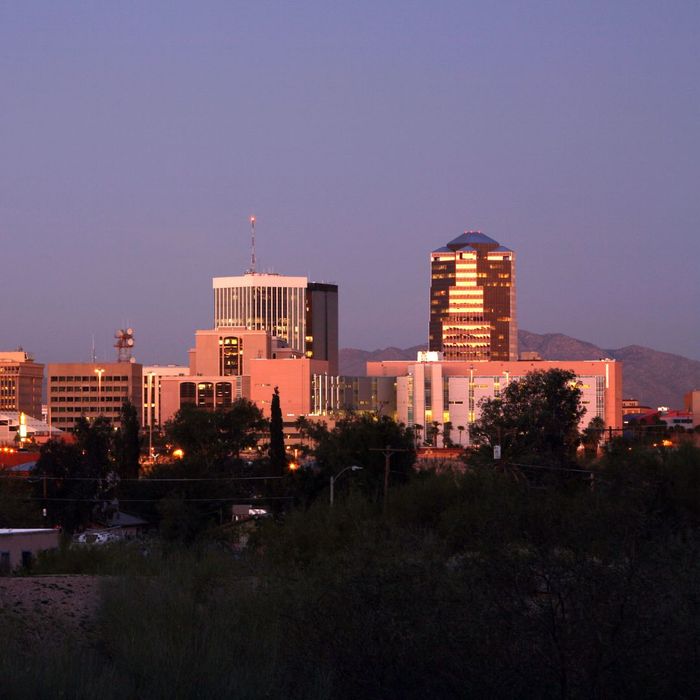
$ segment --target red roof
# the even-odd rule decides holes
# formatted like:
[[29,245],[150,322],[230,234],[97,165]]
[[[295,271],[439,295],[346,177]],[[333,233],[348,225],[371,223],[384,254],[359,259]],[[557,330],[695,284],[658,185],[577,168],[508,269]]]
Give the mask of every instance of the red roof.
[[17,451],[12,448],[15,451],[5,451],[0,447],[0,468],[5,468],[12,467],[29,462],[36,462],[39,458],[40,454],[39,452]]

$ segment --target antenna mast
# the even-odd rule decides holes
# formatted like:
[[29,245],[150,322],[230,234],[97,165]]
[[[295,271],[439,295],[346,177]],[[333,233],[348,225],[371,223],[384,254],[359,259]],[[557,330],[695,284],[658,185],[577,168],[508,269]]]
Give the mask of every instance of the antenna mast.
[[256,265],[255,242],[255,225],[256,217],[253,215],[250,216],[251,232],[251,273],[255,275],[256,269]]

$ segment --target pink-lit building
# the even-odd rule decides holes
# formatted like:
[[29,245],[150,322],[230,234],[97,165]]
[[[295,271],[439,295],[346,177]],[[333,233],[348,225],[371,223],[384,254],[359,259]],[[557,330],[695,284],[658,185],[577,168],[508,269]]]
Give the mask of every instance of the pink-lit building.
[[172,418],[182,405],[191,404],[211,410],[228,407],[237,399],[244,398],[252,401],[269,417],[271,400],[274,388],[278,387],[284,421],[292,424],[300,416],[311,413],[313,404],[312,389],[314,375],[328,375],[329,362],[305,357],[265,331],[234,327],[219,327],[211,330],[197,330],[195,336],[195,347],[189,351],[190,374],[186,376],[162,377],[160,381],[160,417],[163,422]]
[[622,429],[622,364],[613,360],[579,361],[442,361],[437,353],[424,353],[420,361],[384,361],[367,363],[367,374],[371,377],[396,377],[396,419],[409,426],[451,423],[454,431],[453,442],[468,445],[468,426],[479,418],[479,404],[482,400],[497,397],[509,382],[516,381],[529,372],[556,368],[571,371],[576,375],[578,386],[582,394],[582,404],[586,410],[580,428],[585,428],[593,417],[598,416],[604,420],[607,428]]
[[285,423],[293,423],[301,416],[305,416],[313,412],[313,376],[328,374],[328,362],[324,360],[314,360],[307,358],[297,359],[265,359],[253,360],[250,365],[250,399],[262,410],[266,417],[270,417],[270,404],[275,387],[278,387],[283,419]]

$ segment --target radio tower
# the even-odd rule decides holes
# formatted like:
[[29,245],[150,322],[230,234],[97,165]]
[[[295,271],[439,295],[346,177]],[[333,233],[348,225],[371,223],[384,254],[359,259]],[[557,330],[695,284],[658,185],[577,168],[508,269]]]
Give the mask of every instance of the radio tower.
[[250,216],[251,232],[251,267],[250,271],[252,274],[256,274],[256,265],[255,242],[255,225],[256,217],[253,215]]
[[132,362],[132,351],[134,344],[134,330],[131,328],[117,330],[115,334],[116,341],[114,345],[117,351],[117,362]]

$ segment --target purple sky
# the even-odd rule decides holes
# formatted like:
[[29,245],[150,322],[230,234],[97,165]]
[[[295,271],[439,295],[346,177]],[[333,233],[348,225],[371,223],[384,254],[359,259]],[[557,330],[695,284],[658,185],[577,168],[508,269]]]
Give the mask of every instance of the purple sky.
[[16,2],[0,1],[0,348],[26,347],[41,361],[89,360],[93,333],[99,359],[112,359],[113,331],[127,322],[136,329],[136,356],[141,362],[184,363],[196,329],[212,326],[211,276],[240,274],[250,262],[248,214],[256,213],[259,268],[340,284],[341,345],[368,348],[423,343],[427,336],[429,252],[468,228],[481,230],[516,251],[519,326],[535,332],[561,332],[611,348],[636,343],[700,359],[700,190],[700,5],[696,2],[376,2]]

